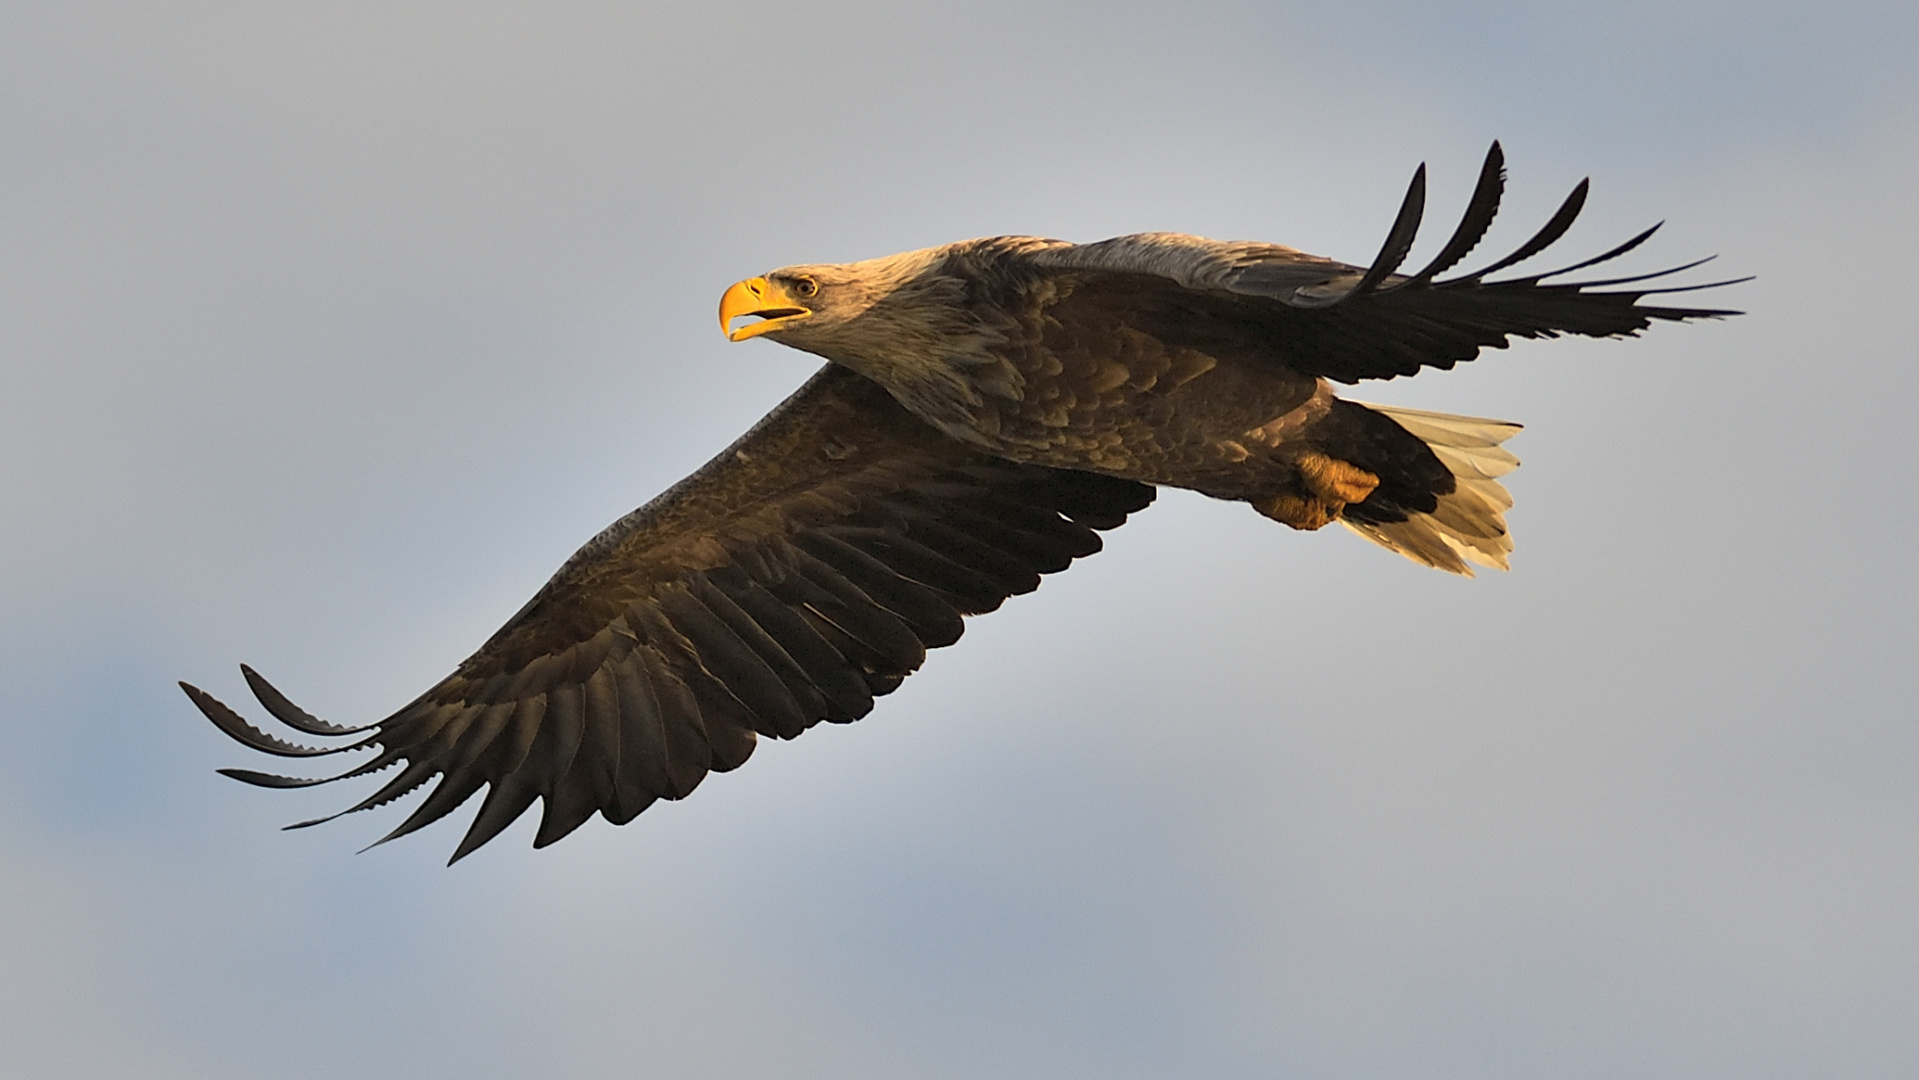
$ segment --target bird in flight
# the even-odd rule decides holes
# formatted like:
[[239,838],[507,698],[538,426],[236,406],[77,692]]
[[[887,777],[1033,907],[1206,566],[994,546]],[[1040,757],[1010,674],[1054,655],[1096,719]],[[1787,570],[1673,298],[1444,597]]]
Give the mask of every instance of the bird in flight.
[[1519,464],[1501,445],[1518,425],[1362,403],[1335,396],[1331,386],[1449,368],[1517,338],[1633,336],[1653,323],[1733,315],[1736,311],[1641,304],[1645,296],[1730,285],[1647,286],[1699,263],[1604,281],[1560,279],[1638,248],[1657,226],[1600,255],[1548,273],[1493,278],[1559,240],[1581,210],[1589,187],[1583,180],[1532,239],[1485,268],[1444,278],[1484,237],[1504,191],[1503,153],[1494,142],[1460,224],[1429,264],[1401,274],[1424,210],[1425,168],[1418,169],[1378,257],[1359,267],[1276,245],[1150,232],[1083,245],[1031,237],[990,237],[850,264],[792,266],[733,284],[720,300],[720,325],[733,342],[762,337],[827,359],[827,365],[714,460],[590,540],[481,648],[413,702],[373,725],[343,726],[316,719],[243,664],[244,679],[266,714],[320,746],[261,731],[203,689],[180,685],[219,729],[252,749],[292,759],[371,750],[371,756],[339,775],[306,778],[235,768],[222,773],[267,788],[303,787],[399,769],[346,814],[383,805],[431,783],[431,791],[380,843],[429,825],[487,789],[452,861],[475,851],[540,800],[536,848],[557,841],[597,813],[616,825],[747,760],[760,736],[791,739],[816,723],[856,721],[963,629],[963,617],[989,611],[1088,554],[1165,484],[1236,502],[1298,530],[1337,523],[1423,564],[1457,573],[1507,565],[1509,496],[1496,479]]

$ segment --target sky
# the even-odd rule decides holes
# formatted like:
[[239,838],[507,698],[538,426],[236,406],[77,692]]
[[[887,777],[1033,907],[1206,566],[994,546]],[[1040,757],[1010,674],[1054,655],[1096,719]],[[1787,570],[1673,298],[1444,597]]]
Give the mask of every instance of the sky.
[[[1919,10],[1906,3],[808,3],[73,3],[0,7],[0,833],[0,1077],[1099,1077],[1910,1077],[1919,1071],[1919,599],[1909,261],[1919,242]],[[1411,261],[1437,250],[1492,138],[1506,147],[1510,196],[1484,252],[1517,245],[1583,176],[1594,195],[1561,251],[1582,258],[1665,219],[1633,269],[1715,255],[1741,317],[1613,341],[1525,342],[1456,370],[1355,388],[1361,399],[1517,420],[1513,571],[1463,580],[1422,568],[1337,530],[1299,535],[1239,507],[1169,491],[1076,568],[981,619],[858,725],[820,728],[616,829],[599,821],[536,853],[530,819],[449,870],[465,816],[359,855],[401,817],[394,809],[284,834],[362,791],[260,792],[212,772],[257,763],[194,712],[175,679],[240,702],[244,661],[328,720],[367,723],[416,696],[492,633],[580,543],[717,452],[811,373],[808,356],[719,336],[713,310],[728,283],[787,263],[855,260],[984,234],[1029,233],[1085,241],[1149,229],[1281,242],[1357,263],[1376,252],[1414,166],[1429,163],[1431,229]]]

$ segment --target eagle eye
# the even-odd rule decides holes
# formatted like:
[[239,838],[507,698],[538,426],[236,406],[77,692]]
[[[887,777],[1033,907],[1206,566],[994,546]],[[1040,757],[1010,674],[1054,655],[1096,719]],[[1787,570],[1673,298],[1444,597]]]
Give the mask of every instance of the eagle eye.
[[811,298],[818,293],[819,286],[815,280],[807,277],[796,278],[793,287],[794,294],[803,299]]

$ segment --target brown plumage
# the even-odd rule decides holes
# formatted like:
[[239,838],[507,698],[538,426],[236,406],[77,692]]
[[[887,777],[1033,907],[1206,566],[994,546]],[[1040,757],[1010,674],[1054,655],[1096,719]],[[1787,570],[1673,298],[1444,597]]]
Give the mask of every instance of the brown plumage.
[[[855,721],[978,614],[1101,548],[1100,538],[1169,484],[1240,502],[1298,529],[1339,522],[1422,563],[1466,574],[1468,561],[1503,567],[1510,548],[1502,513],[1512,502],[1495,479],[1518,462],[1498,446],[1516,425],[1346,402],[1328,384],[1447,368],[1516,337],[1633,335],[1656,319],[1683,320],[1732,312],[1639,305],[1652,290],[1634,285],[1659,275],[1551,285],[1558,272],[1493,282],[1486,275],[1539,252],[1564,233],[1586,197],[1584,181],[1535,238],[1485,271],[1438,280],[1476,245],[1497,209],[1504,173],[1495,143],[1462,223],[1434,262],[1413,275],[1397,275],[1420,220],[1423,166],[1377,260],[1364,269],[1273,246],[1148,233],[1082,246],[1027,237],[994,237],[849,265],[792,267],[734,285],[720,308],[735,341],[760,335],[828,358],[828,366],[715,460],[587,543],[515,617],[445,679],[383,722],[350,729],[314,719],[247,667],[246,681],[268,714],[307,736],[358,736],[334,747],[306,747],[264,732],[200,689],[181,684],[196,705],[226,733],[258,751],[297,758],[368,749],[374,756],[340,776],[306,780],[234,768],[226,774],[263,787],[305,786],[400,767],[393,777],[346,813],[381,805],[439,779],[386,840],[423,827],[488,789],[454,860],[492,838],[538,800],[544,805],[536,847],[556,841],[597,812],[617,824],[746,760],[760,735],[789,739],[819,721]],[[1651,230],[1578,268],[1613,258],[1645,241]]]

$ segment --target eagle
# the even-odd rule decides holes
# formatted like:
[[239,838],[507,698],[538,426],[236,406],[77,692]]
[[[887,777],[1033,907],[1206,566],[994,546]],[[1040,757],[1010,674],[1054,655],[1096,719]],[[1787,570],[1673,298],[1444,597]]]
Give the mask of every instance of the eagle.
[[1021,235],[977,239],[850,264],[791,266],[733,284],[719,302],[721,328],[733,342],[763,337],[828,361],[802,387],[709,463],[588,541],[495,635],[424,694],[377,723],[351,727],[317,719],[244,664],[243,679],[267,714],[306,740],[269,733],[196,686],[180,686],[218,729],[255,751],[296,759],[370,750],[371,756],[336,776],[296,777],[242,768],[218,771],[262,788],[299,788],[398,769],[358,804],[293,829],[386,804],[431,783],[425,798],[376,845],[416,831],[487,791],[451,861],[462,859],[541,801],[535,848],[556,842],[597,813],[616,826],[745,762],[761,736],[790,740],[817,723],[858,721],[965,624],[1101,548],[1101,536],[1147,506],[1163,484],[1237,502],[1297,530],[1340,524],[1417,562],[1455,573],[1508,565],[1507,495],[1497,479],[1519,463],[1501,444],[1519,429],[1511,423],[1360,403],[1334,395],[1333,386],[1449,368],[1517,338],[1634,336],[1652,323],[1729,316],[1736,311],[1641,304],[1646,296],[1734,284],[1647,285],[1707,260],[1648,274],[1569,283],[1562,275],[1623,256],[1653,236],[1657,224],[1598,256],[1548,273],[1493,278],[1559,240],[1582,209],[1589,186],[1583,179],[1539,231],[1509,255],[1475,272],[1443,277],[1475,248],[1492,222],[1504,189],[1504,154],[1493,143],[1459,226],[1424,268],[1401,274],[1423,214],[1426,167],[1419,166],[1377,258],[1359,267],[1276,245],[1150,232],[1081,245]]

